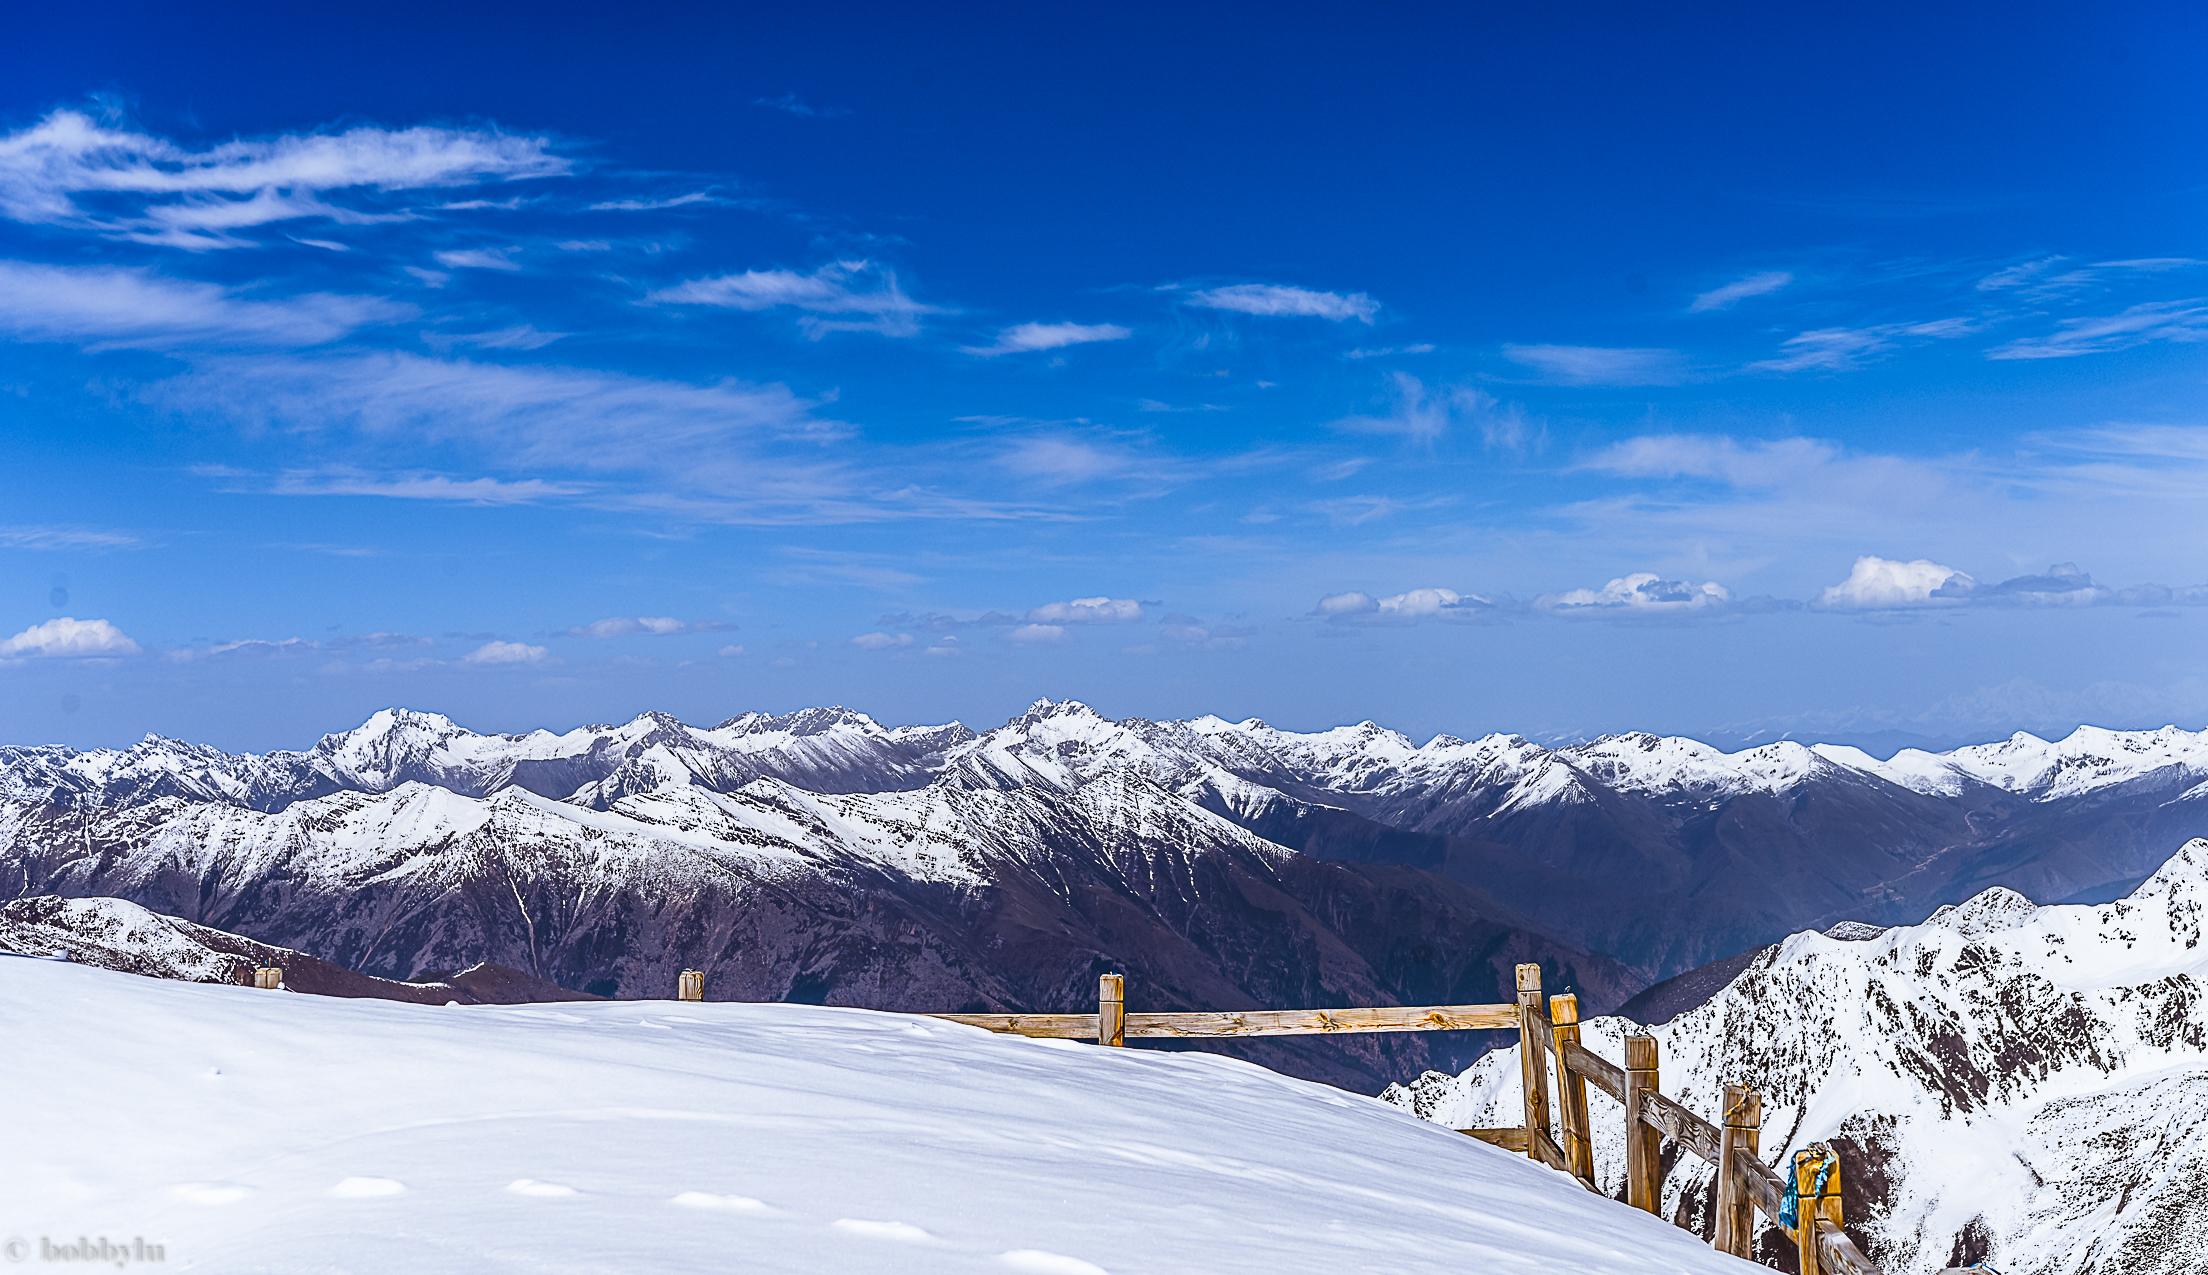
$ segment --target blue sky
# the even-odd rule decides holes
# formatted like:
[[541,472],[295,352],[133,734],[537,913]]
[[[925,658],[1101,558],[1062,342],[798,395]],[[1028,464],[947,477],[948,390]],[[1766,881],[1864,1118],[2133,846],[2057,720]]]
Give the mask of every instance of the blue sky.
[[1253,714],[1298,727],[1371,717],[1416,733],[1660,731],[1953,740],[2032,729],[2208,720],[2208,189],[2198,10],[2008,10],[1999,24],[1907,8],[1548,11],[971,7],[955,19],[881,6],[613,15],[590,7],[382,9],[371,19],[245,6],[19,15],[0,72],[0,736],[113,744],[153,731],[247,748],[299,744],[392,702],[437,709],[484,729],[844,702],[892,719],[995,721],[1044,694],[1143,715]]

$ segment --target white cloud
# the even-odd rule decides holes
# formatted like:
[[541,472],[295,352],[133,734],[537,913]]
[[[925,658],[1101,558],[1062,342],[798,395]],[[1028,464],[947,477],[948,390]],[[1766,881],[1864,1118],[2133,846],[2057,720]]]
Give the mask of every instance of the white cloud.
[[1343,357],[1352,361],[1408,355],[1421,355],[1434,352],[1437,347],[1430,341],[1399,346],[1387,347],[1364,347],[1354,348],[1346,352]]
[[1699,313],[1729,309],[1740,301],[1777,292],[1793,282],[1793,274],[1783,271],[1766,271],[1749,275],[1697,295],[1688,308],[1690,313]]
[[376,212],[332,205],[317,196],[343,191],[394,192],[553,176],[570,172],[570,162],[553,153],[551,140],[478,128],[419,127],[390,129],[373,126],[225,141],[198,150],[75,110],[54,110],[35,124],[0,138],[0,215],[21,222],[62,225],[191,249],[218,248],[245,242],[230,232],[254,226],[301,219],[365,220]]
[[1066,628],[1056,625],[1037,623],[1029,623],[1013,629],[1008,636],[1010,641],[1021,644],[1033,645],[1053,643],[1062,640],[1067,634]]
[[851,639],[851,645],[863,650],[875,651],[908,647],[914,644],[915,638],[909,633],[891,634],[877,631],[860,634]]
[[680,618],[661,616],[640,616],[636,617],[608,617],[570,630],[570,635],[602,639],[633,635],[665,636],[691,631],[696,626]]
[[1076,623],[1118,623],[1139,621],[1144,617],[1142,604],[1135,600],[1095,596],[1041,605],[1030,611],[1027,618],[1040,624],[1053,625]]
[[0,659],[31,657],[71,658],[127,656],[138,653],[138,645],[105,619],[81,620],[70,617],[61,617],[34,625],[0,642]]
[[1901,561],[1870,555],[1857,558],[1847,579],[1822,591],[1818,600],[1821,606],[1842,609],[1882,609],[1926,605],[1960,601],[1976,587],[1972,577],[1952,567],[1924,559]]
[[[725,202],[711,191],[696,191],[673,196],[656,198],[624,198],[597,202],[588,206],[590,211],[658,211],[684,207]],[[604,244],[592,240],[597,250],[603,250]]]
[[646,296],[648,302],[715,307],[757,312],[786,307],[805,312],[801,323],[813,338],[838,331],[870,331],[901,338],[917,334],[921,317],[942,312],[940,308],[914,301],[903,292],[894,273],[867,259],[832,262],[808,274],[783,269],[757,270],[694,280],[654,291]]
[[1315,609],[1317,614],[1328,617],[1369,613],[1377,611],[1378,607],[1377,601],[1370,595],[1361,591],[1350,591],[1321,597]]
[[1338,322],[1353,320],[1370,325],[1379,307],[1378,302],[1363,292],[1345,294],[1284,285],[1248,283],[1201,289],[1190,294],[1191,303],[1202,307],[1267,317],[1309,317]]
[[1742,441],[1723,434],[1643,435],[1610,445],[1574,467],[1626,477],[1697,478],[1717,480],[1735,487],[1759,488],[1779,485],[1831,464],[1840,455],[1837,447],[1825,441],[1800,437]]
[[1407,373],[1397,371],[1386,374],[1390,409],[1381,414],[1348,417],[1334,422],[1334,428],[1351,432],[1397,436],[1414,443],[1433,443],[1462,423],[1476,423],[1489,446],[1523,446],[1529,428],[1521,411],[1476,387],[1464,386],[1428,388],[1423,381]]
[[465,345],[483,349],[532,351],[543,348],[566,337],[568,333],[543,331],[527,323],[500,329],[460,333],[424,333],[422,339],[429,346],[443,353],[456,345]]
[[2042,337],[2015,339],[1988,352],[1987,358],[1998,360],[2032,360],[2065,358],[2124,350],[2159,341],[2190,343],[2208,340],[2208,299],[2196,299],[2138,304],[2114,315],[2076,317],[2059,321],[2054,332]]
[[142,543],[139,537],[128,533],[70,526],[17,525],[0,527],[0,548],[49,551],[91,550],[133,548]]
[[270,495],[358,497],[434,501],[492,507],[532,504],[579,496],[592,489],[584,485],[535,479],[505,480],[489,477],[458,478],[441,474],[415,472],[380,474],[348,469],[316,470],[290,470],[265,478],[247,473],[220,471],[204,475],[230,482],[230,490],[263,491]]
[[1465,595],[1451,589],[1438,587],[1423,587],[1380,598],[1377,603],[1378,614],[1409,619],[1423,618],[1466,607],[1482,607],[1488,605],[1488,600],[1477,595]]
[[533,664],[541,662],[549,655],[545,647],[512,641],[490,641],[477,648],[464,657],[464,662],[477,665],[502,665]]
[[449,269],[483,269],[501,271],[519,271],[520,265],[512,259],[512,249],[477,248],[438,251],[432,254],[436,261]]
[[720,647],[716,653],[720,657],[729,658],[742,657],[746,652],[746,648],[741,644],[730,644]]
[[1641,386],[1678,384],[1688,377],[1688,369],[1678,351],[1668,349],[1582,346],[1545,344],[1507,344],[1502,347],[1505,357],[1534,371],[1541,378],[1554,384],[1582,386]]
[[1541,608],[1566,613],[1609,612],[1652,613],[1701,610],[1729,603],[1732,594],[1722,585],[1712,581],[1699,583],[1664,578],[1652,572],[1638,572],[1610,580],[1598,589],[1581,588],[1542,597],[1536,601]]
[[1919,322],[1882,324],[1853,328],[1829,328],[1804,331],[1784,341],[1777,356],[1749,364],[1751,370],[1782,372],[1809,371],[1851,371],[1869,360],[1905,346],[1972,335],[1981,329],[1978,322],[1963,318],[1949,318]]
[[1125,340],[1132,335],[1130,328],[1115,324],[1086,324],[1070,323],[1024,323],[1003,329],[990,345],[962,347],[966,353],[985,357],[1057,349],[1079,344]]
[[314,293],[273,300],[252,299],[215,284],[175,279],[135,268],[59,266],[0,260],[0,331],[35,340],[82,341],[96,347],[170,347],[196,342],[220,342],[247,346],[296,347],[327,343],[364,326],[407,318],[414,310],[380,298]]

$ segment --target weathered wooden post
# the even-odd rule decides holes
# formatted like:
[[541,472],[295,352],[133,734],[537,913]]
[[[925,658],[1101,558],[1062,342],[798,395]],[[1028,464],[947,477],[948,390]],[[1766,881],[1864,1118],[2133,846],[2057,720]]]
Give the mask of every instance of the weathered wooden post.
[[704,993],[704,975],[702,971],[687,969],[680,972],[678,979],[678,1000],[689,1002],[702,1002]]
[[1792,1173],[1797,1196],[1795,1237],[1800,1275],[1819,1275],[1820,1269],[1816,1221],[1818,1210],[1816,1174],[1820,1161],[1807,1149],[1796,1152],[1792,1164]]
[[1523,962],[1516,967],[1516,992],[1521,1040],[1521,1072],[1528,1156],[1539,1161],[1538,1140],[1550,1136],[1546,1050],[1547,1034],[1538,1030],[1544,1019],[1540,966]]
[[281,967],[269,966],[260,966],[253,970],[253,986],[260,989],[282,989],[284,972]]
[[1756,1214],[1745,1177],[1736,1163],[1741,1152],[1753,1157],[1760,1152],[1761,1096],[1745,1086],[1736,1084],[1724,1086],[1714,1245],[1721,1251],[1745,1259],[1753,1256]]
[[1566,1060],[1566,1046],[1580,1043],[1579,1009],[1576,994],[1567,993],[1550,998],[1550,1018],[1555,1047],[1555,1072],[1558,1104],[1567,1169],[1583,1181],[1592,1186],[1594,1177],[1586,1085],[1584,1077],[1571,1070]]
[[1819,1246],[1819,1217],[1829,1220],[1836,1229],[1843,1225],[1840,1166],[1836,1154],[1821,1144],[1796,1152],[1792,1167],[1797,1199],[1796,1245],[1800,1275],[1821,1275],[1825,1268]]
[[1624,1039],[1625,1059],[1626,1178],[1627,1204],[1655,1214],[1660,1206],[1659,1162],[1660,1134],[1644,1118],[1644,1095],[1659,1090],[1658,1045],[1653,1035],[1631,1035]]
[[1124,1046],[1125,1022],[1124,979],[1120,973],[1104,973],[1099,976],[1098,1044],[1109,1046]]

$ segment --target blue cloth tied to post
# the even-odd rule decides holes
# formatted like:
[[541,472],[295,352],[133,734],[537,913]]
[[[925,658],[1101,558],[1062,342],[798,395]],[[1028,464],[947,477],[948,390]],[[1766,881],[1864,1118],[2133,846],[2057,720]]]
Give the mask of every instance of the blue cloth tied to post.
[[[1781,1200],[1778,1220],[1782,1226],[1790,1230],[1799,1226],[1798,1172],[1790,1172],[1787,1176],[1786,1187]],[[1822,1159],[1814,1184],[1813,1198],[1821,1198],[1837,1160],[1828,1147],[1810,1148],[1821,1153]]]

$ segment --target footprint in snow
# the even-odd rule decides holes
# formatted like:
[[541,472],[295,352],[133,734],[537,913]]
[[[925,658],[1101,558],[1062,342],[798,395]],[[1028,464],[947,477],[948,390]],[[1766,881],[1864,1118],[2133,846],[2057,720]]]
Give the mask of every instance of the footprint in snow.
[[331,1187],[328,1193],[331,1197],[356,1199],[394,1196],[405,1193],[408,1189],[405,1183],[395,1179],[379,1177],[347,1177]]
[[934,1238],[929,1232],[915,1225],[897,1221],[842,1218],[830,1223],[833,1228],[852,1234],[907,1243],[931,1243]]
[[222,1183],[186,1183],[170,1188],[173,1194],[186,1202],[209,1206],[218,1206],[236,1203],[254,1194],[254,1188],[242,1185]]
[[1105,1269],[1085,1260],[1044,1250],[1018,1249],[1003,1253],[999,1259],[1000,1263],[1009,1268],[1032,1275],[1109,1275]]
[[544,1198],[561,1197],[570,1197],[578,1194],[575,1188],[559,1184],[524,1178],[515,1180],[509,1184],[506,1190],[511,1193],[524,1196]]
[[696,1191],[684,1191],[672,1197],[670,1202],[682,1207],[735,1212],[764,1213],[777,1211],[767,1204],[755,1198],[738,1195],[727,1195]]

